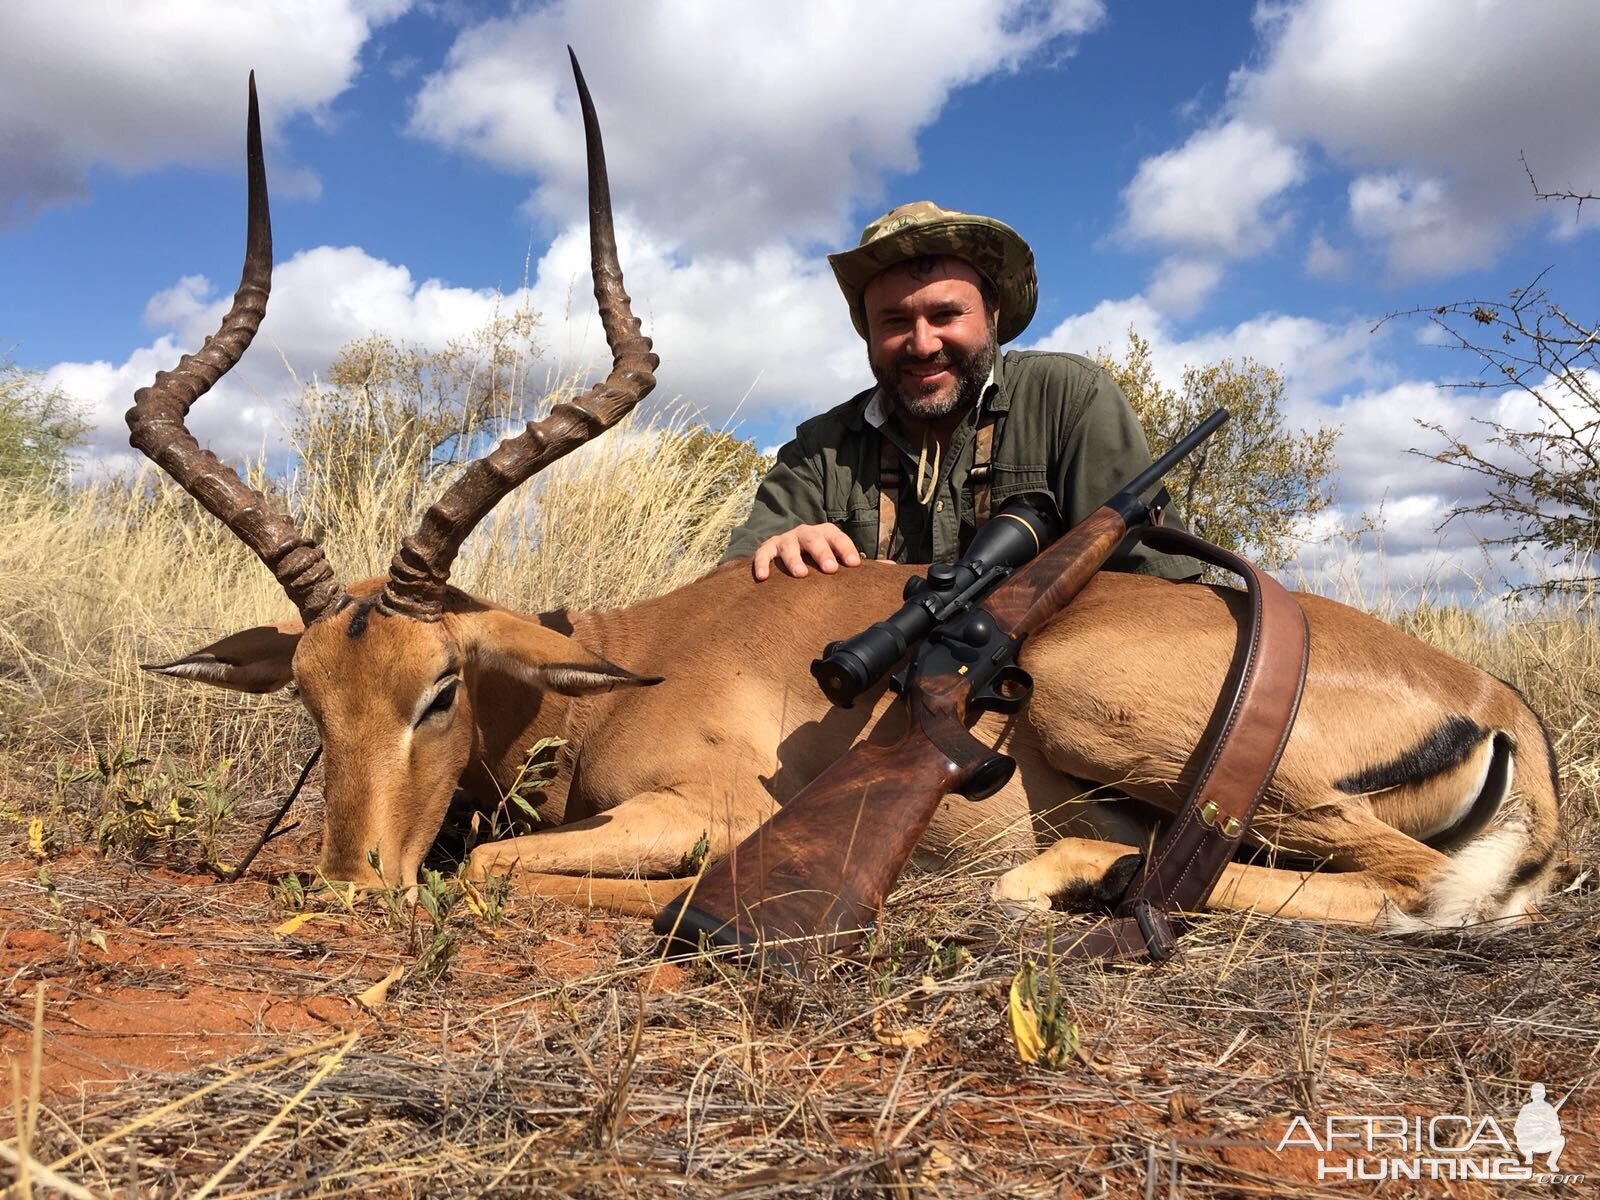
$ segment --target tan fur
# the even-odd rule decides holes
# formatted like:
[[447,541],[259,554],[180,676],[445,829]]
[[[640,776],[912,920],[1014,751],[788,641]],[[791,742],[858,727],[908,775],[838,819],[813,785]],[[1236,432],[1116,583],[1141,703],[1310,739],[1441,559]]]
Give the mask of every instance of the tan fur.
[[[387,877],[411,883],[458,783],[490,803],[510,785],[535,738],[564,737],[559,774],[540,806],[552,829],[475,850],[473,875],[518,871],[530,890],[640,911],[660,901],[663,887],[566,885],[548,876],[667,876],[704,836],[720,857],[859,739],[894,740],[904,725],[881,688],[849,711],[830,707],[806,670],[821,646],[896,608],[908,569],[871,562],[838,575],[751,582],[746,564],[729,565],[674,593],[627,609],[571,615],[571,637],[558,632],[565,618],[518,616],[456,592],[442,621],[430,624],[367,610],[361,637],[347,635],[354,607],[317,623],[299,639],[289,666],[327,745],[327,821],[321,868],[331,877],[373,882],[366,852],[377,848]],[[1461,925],[1530,911],[1557,840],[1556,794],[1538,721],[1508,686],[1351,609],[1314,596],[1302,596],[1312,632],[1311,669],[1296,729],[1252,835],[1258,843],[1336,867],[1320,874],[1235,864],[1211,896],[1215,905],[1342,921]],[[1112,863],[1152,838],[1150,808],[1082,796],[1091,784],[1108,784],[1156,810],[1174,811],[1186,788],[1237,642],[1238,593],[1135,576],[1103,575],[1022,651],[1035,680],[1035,698],[1018,718],[984,717],[976,732],[1018,759],[1018,774],[1002,792],[978,805],[952,796],[941,805],[920,850],[933,859],[969,858],[1007,871],[993,887],[1001,903],[1032,905],[1098,882]],[[1471,807],[1486,776],[1489,741],[1462,765],[1381,795],[1350,796],[1333,782],[1399,756],[1456,714],[1511,739],[1515,784],[1482,834],[1454,852],[1472,860],[1471,876],[1453,870],[1451,856],[1418,840],[1452,826]],[[234,663],[240,684],[219,677],[218,650],[256,643],[281,657],[285,638],[236,635],[164,670],[226,686],[258,685],[283,669],[258,661]],[[452,663],[463,679],[452,713],[410,724]],[[351,589],[369,597],[377,581]]]

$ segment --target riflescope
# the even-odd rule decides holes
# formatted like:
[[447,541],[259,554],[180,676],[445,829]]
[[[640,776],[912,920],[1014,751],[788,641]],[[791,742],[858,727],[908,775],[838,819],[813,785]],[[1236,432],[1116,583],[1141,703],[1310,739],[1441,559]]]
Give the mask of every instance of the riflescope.
[[939,625],[971,608],[997,585],[1056,538],[1056,520],[1045,507],[1023,496],[1007,502],[998,513],[977,531],[966,553],[956,563],[931,565],[925,577],[915,577],[906,583],[904,606],[894,614],[850,639],[829,643],[810,669],[827,698],[837,706],[850,707],[854,699],[888,674],[907,651]]

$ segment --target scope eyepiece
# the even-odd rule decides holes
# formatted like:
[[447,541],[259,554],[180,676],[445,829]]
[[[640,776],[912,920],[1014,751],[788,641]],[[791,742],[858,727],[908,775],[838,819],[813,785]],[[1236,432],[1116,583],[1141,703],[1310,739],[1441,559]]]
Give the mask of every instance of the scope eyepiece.
[[823,656],[811,664],[811,672],[827,698],[838,707],[851,707],[855,698],[885,676],[905,653],[909,644],[926,636],[934,624],[932,614],[918,604],[910,604],[886,620],[876,623],[860,634],[845,640],[831,643],[824,649]]

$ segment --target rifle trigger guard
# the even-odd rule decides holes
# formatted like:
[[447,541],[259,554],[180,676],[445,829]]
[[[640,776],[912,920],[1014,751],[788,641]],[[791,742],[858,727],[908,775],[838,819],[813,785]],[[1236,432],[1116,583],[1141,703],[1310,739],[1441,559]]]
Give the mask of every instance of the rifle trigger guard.
[[1010,715],[1019,712],[1031,699],[1034,681],[1028,671],[1013,663],[1000,668],[993,677],[982,689],[975,692],[969,700],[969,709],[980,711],[990,711]]

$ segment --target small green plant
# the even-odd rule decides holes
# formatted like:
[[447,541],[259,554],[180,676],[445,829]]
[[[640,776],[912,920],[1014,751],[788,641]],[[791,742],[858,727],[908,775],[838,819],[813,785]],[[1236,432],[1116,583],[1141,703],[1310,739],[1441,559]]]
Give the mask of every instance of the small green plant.
[[448,927],[449,914],[463,894],[462,890],[435,869],[425,869],[416,892],[417,903],[429,918],[431,931],[428,941],[421,947],[417,961],[408,977],[409,982],[434,982],[443,979],[458,948],[458,938]]
[[273,901],[290,912],[299,912],[304,909],[307,901],[307,893],[298,873],[288,872],[273,881],[270,890]]
[[146,776],[140,768],[156,764],[123,746],[108,755],[97,751],[94,769],[58,771],[58,788],[88,779],[98,785],[100,793],[99,816],[94,829],[94,842],[103,855],[145,861],[159,851],[171,858],[185,853],[204,862],[217,864],[221,830],[236,805],[236,795],[224,781],[232,762],[226,759],[195,777],[185,777],[160,769]]
[[387,879],[384,875],[380,853],[375,847],[367,851],[367,862],[382,882],[382,886],[374,893],[385,911],[388,922],[391,926],[401,926],[413,919],[408,894],[410,889]]
[[463,896],[468,905],[489,929],[497,929],[503,921],[513,879],[509,873],[504,875],[489,875],[479,881],[474,882],[463,878],[458,880]]
[[500,836],[519,836],[534,832],[542,822],[534,797],[549,786],[557,771],[556,752],[567,743],[563,738],[539,738],[529,749],[511,785],[506,789],[496,813],[497,817],[503,813],[505,820],[503,835],[498,819],[491,822],[491,840],[498,840]]
[[205,862],[217,864],[220,856],[220,836],[224,825],[236,807],[238,797],[223,781],[232,764],[231,759],[225,759],[196,778],[183,781],[178,787],[177,802],[180,812],[190,822],[190,834]]
[[321,874],[320,869],[317,874],[317,882],[311,893],[319,897],[326,896],[330,898],[352,916],[356,913],[356,901],[360,890],[354,882],[346,880],[331,880]]
[[54,912],[59,917],[63,915],[63,907],[53,877],[44,864],[40,864],[36,877],[36,882],[44,889],[46,897]]
[[545,823],[539,811],[537,795],[553,781],[557,771],[556,752],[567,743],[563,738],[540,738],[529,749],[515,777],[489,811],[479,810],[465,792],[456,792],[437,841],[465,857],[476,845],[535,832]]
[[869,991],[875,1000],[886,1000],[893,992],[897,975],[900,971],[905,957],[906,943],[898,940],[887,942],[882,940],[879,931],[873,930],[868,935],[864,945],[864,950],[869,967]]
[[1037,964],[1031,959],[1025,959],[1021,969],[1013,979],[1009,997],[1008,1014],[1013,1038],[1021,1061],[1057,1069],[1077,1055],[1080,1047],[1080,1036],[1077,1024],[1071,1020],[1070,1006],[1060,991],[1052,948],[1048,947],[1042,978]]
[[94,767],[71,769],[58,773],[58,782],[65,786],[84,781],[95,783],[99,792],[99,815],[94,828],[94,840],[98,851],[107,856],[121,855],[138,859],[144,856],[151,835],[159,828],[160,816],[148,805],[141,768],[152,764],[129,747],[118,746],[108,754],[96,748]]
[[936,978],[946,978],[951,977],[974,958],[965,945],[955,941],[942,941],[932,938],[924,938],[924,944],[929,956],[929,963],[927,973]]
[[698,875],[704,867],[710,850],[708,831],[702,831],[698,839],[688,852],[683,855],[673,874],[679,877],[689,877]]

